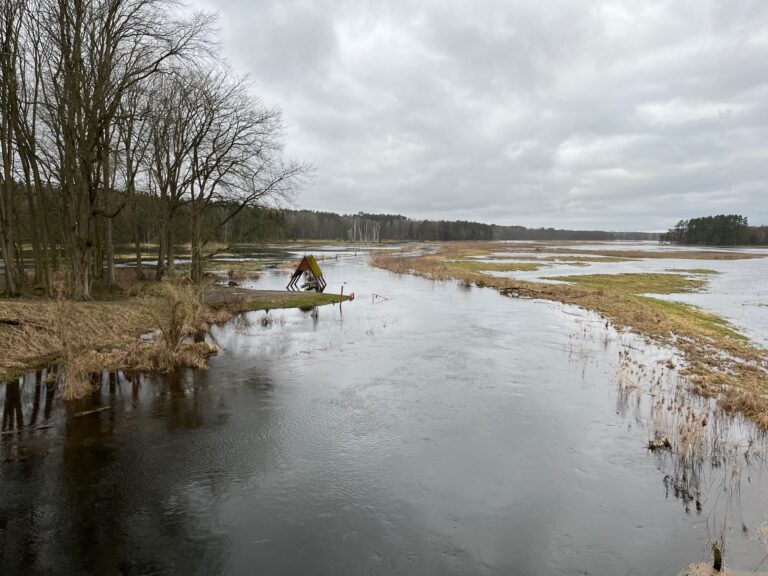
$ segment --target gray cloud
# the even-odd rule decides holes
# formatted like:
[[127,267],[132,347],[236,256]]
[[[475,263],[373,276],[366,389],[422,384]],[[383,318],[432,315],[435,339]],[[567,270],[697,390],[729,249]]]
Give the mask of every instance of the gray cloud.
[[681,218],[722,211],[746,213],[753,223],[768,223],[768,4],[759,0],[606,1],[540,0],[413,1],[333,0],[199,0],[199,4],[219,11],[223,47],[234,66],[251,74],[264,101],[282,107],[288,127],[286,153],[317,166],[315,181],[298,197],[301,207],[338,211],[398,212],[414,217],[470,219],[533,226],[659,230]]

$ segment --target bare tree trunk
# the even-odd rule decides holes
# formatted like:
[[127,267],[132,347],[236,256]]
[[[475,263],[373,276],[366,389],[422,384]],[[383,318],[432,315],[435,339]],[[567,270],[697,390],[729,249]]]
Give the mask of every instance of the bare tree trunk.
[[100,218],[94,218],[93,225],[94,229],[92,255],[92,260],[91,275],[94,280],[104,278],[104,237],[105,229],[104,220]]
[[202,279],[202,224],[198,208],[193,202],[191,206],[192,223],[191,230],[191,260],[190,277],[194,283],[199,283]]
[[106,245],[106,282],[107,290],[111,291],[116,284],[114,254],[113,233],[113,219],[109,217],[106,221],[105,241]]
[[41,261],[43,285],[46,295],[51,296],[51,270],[50,243],[48,229],[48,214],[47,205],[39,176],[34,176],[36,170],[33,166],[33,174],[40,213],[40,221]]
[[145,279],[142,266],[142,253],[141,249],[142,235],[142,226],[137,215],[134,215],[135,222],[134,231],[135,253],[135,259],[136,279],[140,281]]
[[166,255],[167,263],[166,268],[169,275],[173,276],[175,273],[175,257],[174,242],[173,225],[170,221],[167,223],[166,240]]
[[14,269],[14,260],[11,246],[4,237],[0,241],[0,252],[2,252],[5,280],[5,290],[8,294],[13,295],[17,294],[17,290]]
[[13,145],[13,126],[17,111],[17,75],[16,62],[18,43],[15,19],[19,18],[15,4],[5,2],[2,6],[0,25],[0,91],[0,159],[2,163],[2,171],[0,185],[0,251],[3,259],[7,292],[14,295],[17,291],[16,260],[14,237],[14,185],[12,168],[15,157]]
[[161,281],[165,273],[165,266],[166,248],[167,236],[162,225],[159,234],[159,242],[157,262],[155,277],[157,281]]
[[73,197],[70,204],[74,204],[74,209],[70,211],[70,245],[72,296],[78,300],[89,300],[93,297],[91,292],[94,234],[94,220],[92,216],[92,206],[90,200],[90,193],[87,180],[83,179],[82,186],[87,189],[79,192],[69,191]]
[[110,185],[111,181],[110,174],[110,153],[109,138],[105,136],[102,163],[102,168],[103,172],[102,179],[104,191],[104,200],[105,212],[107,213],[105,225],[105,241],[106,263],[106,287],[108,292],[111,291],[115,284],[114,253],[113,236],[112,232],[113,224],[113,218],[110,212],[110,195],[112,191]]
[[30,213],[30,224],[33,256],[34,278],[35,287],[44,284],[43,277],[43,260],[41,247],[39,223],[41,219],[38,215],[38,208],[33,193],[33,184],[28,163],[22,159],[25,176],[25,190]]
[[13,295],[17,293],[16,270],[16,259],[13,229],[14,223],[12,214],[13,202],[13,183],[10,164],[11,160],[10,143],[10,135],[6,135],[8,119],[4,118],[0,129],[2,133],[2,140],[1,144],[3,163],[3,179],[0,185],[0,250],[3,260],[6,285],[6,292]]

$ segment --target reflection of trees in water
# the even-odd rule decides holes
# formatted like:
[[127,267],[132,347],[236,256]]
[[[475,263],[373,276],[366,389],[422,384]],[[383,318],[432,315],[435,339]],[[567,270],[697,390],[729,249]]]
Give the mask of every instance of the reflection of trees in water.
[[2,421],[2,430],[5,431],[20,429],[24,427],[21,400],[21,390],[19,380],[6,384],[6,390]]
[[[159,456],[143,430],[153,431],[154,411],[161,405],[164,418],[172,429],[201,427],[205,420],[197,387],[183,375],[166,379],[149,378],[118,373],[96,375],[94,395],[81,401],[68,403],[55,399],[55,388],[46,385],[45,371],[6,385],[3,397],[3,425],[24,433],[4,435],[4,447],[12,448],[2,467],[2,491],[10,497],[0,499],[1,573],[61,573],[83,574],[220,572],[224,538],[200,526],[197,511],[185,501],[184,459],[164,448]],[[41,442],[40,435],[59,432],[63,440],[60,451],[55,444]],[[28,431],[48,421],[57,424],[55,429]],[[167,500],[177,492],[183,505]],[[66,558],[66,564],[52,564]],[[119,435],[128,426],[128,434]],[[170,437],[161,431],[163,440]]]
[[205,419],[200,404],[198,379],[192,371],[180,371],[165,375],[153,377],[155,393],[152,403],[152,413],[156,416],[163,418],[169,430],[190,430],[200,428],[204,423]]
[[[203,424],[204,418],[198,402],[198,391],[205,378],[201,378],[188,371],[159,376],[147,376],[135,373],[107,372],[92,375],[93,394],[85,398],[68,402],[57,400],[55,378],[50,378],[51,370],[45,369],[29,373],[22,378],[2,385],[2,432],[39,430],[42,425],[49,424],[57,414],[65,416],[65,436],[74,440],[81,438],[112,433],[118,428],[116,424],[122,412],[139,412],[150,396],[152,401],[150,406],[159,416],[168,417],[170,428],[198,428]],[[85,417],[100,409],[104,411],[99,417]],[[151,380],[151,391],[143,385]]]
[[[43,421],[47,422],[50,418],[55,389],[53,385],[47,383],[48,370],[40,370],[26,375],[22,378],[8,383],[4,385],[5,393],[3,403],[2,430],[7,431],[21,430],[25,428],[33,428],[40,423],[40,415],[41,403],[43,407]],[[29,417],[25,420],[25,411]]]

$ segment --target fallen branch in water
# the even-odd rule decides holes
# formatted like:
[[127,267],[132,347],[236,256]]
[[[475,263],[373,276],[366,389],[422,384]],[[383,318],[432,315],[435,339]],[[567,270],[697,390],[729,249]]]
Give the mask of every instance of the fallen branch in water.
[[31,428],[21,428],[13,430],[4,431],[0,432],[0,435],[12,434],[17,433],[29,431],[33,431],[50,428],[54,425],[48,424],[42,425]]
[[83,411],[75,414],[73,417],[79,417],[89,415],[91,414],[100,412],[111,409],[111,407],[109,406],[104,406],[106,407],[102,407],[90,410]]

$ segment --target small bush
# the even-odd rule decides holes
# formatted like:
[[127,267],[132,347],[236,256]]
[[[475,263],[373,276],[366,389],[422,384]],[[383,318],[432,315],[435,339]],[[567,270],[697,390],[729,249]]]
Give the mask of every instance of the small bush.
[[164,281],[153,287],[149,295],[145,297],[143,302],[144,308],[160,331],[159,342],[170,355],[178,352],[185,339],[205,328],[202,318],[203,305],[200,290],[194,285],[177,283],[170,281]]

